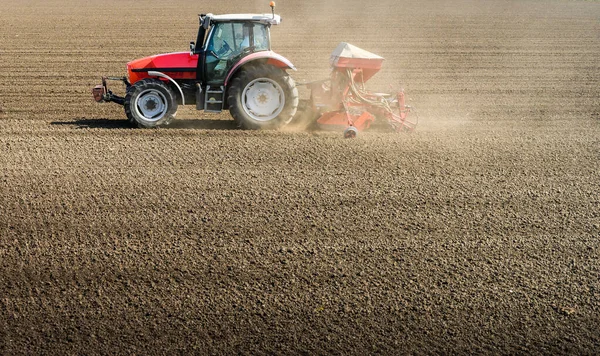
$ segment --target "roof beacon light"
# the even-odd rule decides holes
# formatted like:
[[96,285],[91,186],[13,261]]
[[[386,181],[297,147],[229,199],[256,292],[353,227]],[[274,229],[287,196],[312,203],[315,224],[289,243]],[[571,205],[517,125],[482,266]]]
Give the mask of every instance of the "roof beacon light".
[[276,3],[275,5],[275,1],[271,1],[269,5],[271,7],[272,11],[273,18],[274,20],[274,10]]

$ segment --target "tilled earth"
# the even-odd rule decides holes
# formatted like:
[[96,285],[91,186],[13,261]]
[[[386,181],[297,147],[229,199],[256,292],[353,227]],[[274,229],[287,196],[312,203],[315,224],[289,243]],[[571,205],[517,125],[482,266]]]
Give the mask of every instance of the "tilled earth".
[[328,55],[342,40],[387,57],[383,70],[369,83],[374,89],[405,88],[411,105],[416,106],[420,124],[412,135],[367,131],[354,140],[344,140],[340,132],[303,131],[300,124],[277,132],[238,131],[227,114],[211,116],[183,107],[172,127],[153,130],[128,129],[121,106],[93,103],[89,89],[104,75],[123,75],[126,61],[156,53],[186,50],[189,40],[195,40],[198,13],[268,12],[267,1],[204,3],[196,2],[134,1],[4,0],[0,18],[0,353],[7,354],[301,353],[315,354],[430,353],[600,353],[600,55],[600,3],[592,1],[385,1],[381,2],[279,1],[277,9],[285,21],[272,29],[273,47],[300,69],[292,74],[298,83],[328,77]]

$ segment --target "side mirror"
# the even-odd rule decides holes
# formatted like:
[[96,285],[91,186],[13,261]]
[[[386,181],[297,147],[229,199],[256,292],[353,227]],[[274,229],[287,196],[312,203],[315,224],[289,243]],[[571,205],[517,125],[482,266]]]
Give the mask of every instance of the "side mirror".
[[195,42],[191,41],[189,45],[190,45],[190,51],[192,55],[195,51]]

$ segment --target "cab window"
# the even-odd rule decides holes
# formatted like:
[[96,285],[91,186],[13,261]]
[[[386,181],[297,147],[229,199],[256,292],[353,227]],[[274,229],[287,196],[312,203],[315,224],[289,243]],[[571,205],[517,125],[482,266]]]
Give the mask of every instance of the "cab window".
[[259,24],[255,24],[253,29],[254,37],[254,45],[256,51],[265,50],[270,50],[269,39],[269,33],[268,29],[265,25]]

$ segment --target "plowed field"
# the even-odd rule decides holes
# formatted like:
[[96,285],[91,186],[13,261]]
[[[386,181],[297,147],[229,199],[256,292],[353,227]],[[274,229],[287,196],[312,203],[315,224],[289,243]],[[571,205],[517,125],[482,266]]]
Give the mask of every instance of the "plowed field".
[[600,3],[595,1],[365,1],[279,0],[277,10],[284,22],[272,29],[273,49],[290,59],[299,70],[291,73],[298,83],[327,77],[329,53],[343,40],[387,58],[383,70],[368,83],[372,89],[405,88],[409,104],[417,108],[419,124],[414,134],[363,132],[355,140],[344,140],[340,132],[304,132],[297,127],[274,132],[238,131],[227,114],[210,115],[185,107],[171,127],[152,130],[130,129],[120,105],[93,103],[90,91],[103,75],[125,75],[125,62],[152,54],[186,50],[197,33],[197,13],[269,12],[268,1],[149,1],[2,0],[0,10],[0,354],[77,354],[252,353],[297,354],[499,353],[600,354]]

